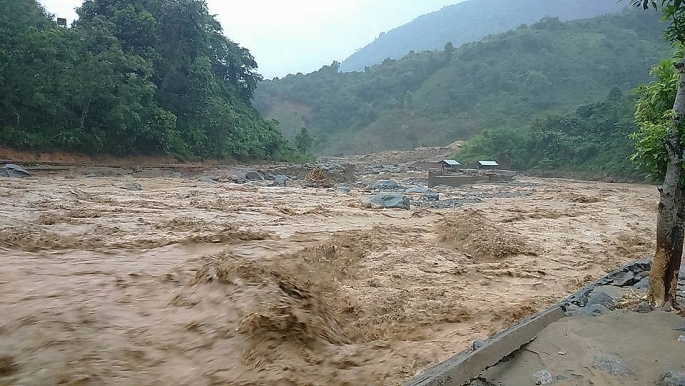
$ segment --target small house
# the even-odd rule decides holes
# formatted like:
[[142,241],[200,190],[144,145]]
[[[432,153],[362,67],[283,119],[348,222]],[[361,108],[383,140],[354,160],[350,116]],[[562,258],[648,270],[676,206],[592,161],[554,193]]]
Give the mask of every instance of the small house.
[[440,162],[441,168],[443,171],[448,170],[456,170],[461,164],[455,160],[444,160]]
[[499,165],[496,161],[478,161],[478,168],[481,170],[492,170],[494,171]]

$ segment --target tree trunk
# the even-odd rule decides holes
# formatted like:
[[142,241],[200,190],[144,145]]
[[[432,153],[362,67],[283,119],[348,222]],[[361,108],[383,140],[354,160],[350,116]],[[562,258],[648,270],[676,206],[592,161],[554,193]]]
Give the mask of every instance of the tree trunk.
[[680,308],[677,302],[677,290],[679,273],[682,261],[683,249],[683,242],[685,238],[685,187],[682,183],[679,190],[680,207],[677,214],[677,224],[673,234],[674,244],[675,248],[673,256],[667,268],[665,278],[670,281],[667,287],[666,301],[670,303],[673,308],[678,309]]
[[85,125],[85,120],[89,110],[90,104],[90,102],[91,104],[90,99],[86,104],[82,110],[82,112],[80,122],[80,129],[83,130]]
[[[682,163],[671,159],[668,165],[665,179],[660,191],[659,211],[657,221],[656,250],[651,269],[648,293],[648,300],[654,307],[661,307],[669,300],[668,295],[672,292],[670,288],[673,279],[668,274],[677,254],[682,252],[682,237],[678,238],[677,233],[683,229],[678,226],[677,214],[682,205],[682,201],[678,182],[681,177]],[[675,243],[680,242],[680,247]]]
[[680,74],[676,99],[673,107],[674,119],[663,141],[669,156],[666,173],[662,187],[659,189],[660,197],[657,225],[656,250],[650,274],[650,282],[648,292],[648,300],[654,307],[662,307],[667,304],[677,309],[676,297],[678,274],[682,258],[685,227],[685,186],[682,182],[683,178],[683,155],[684,148],[681,140],[680,129],[685,121],[685,58],[683,62],[677,63],[676,67]]

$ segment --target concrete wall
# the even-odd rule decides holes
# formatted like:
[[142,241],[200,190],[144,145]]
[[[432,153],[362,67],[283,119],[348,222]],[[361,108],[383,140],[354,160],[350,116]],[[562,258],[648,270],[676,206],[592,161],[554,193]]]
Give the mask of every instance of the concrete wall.
[[428,179],[428,186],[431,188],[440,185],[455,187],[459,187],[465,185],[480,183],[485,183],[508,182],[512,181],[514,176],[510,175],[491,174],[487,175],[463,175],[445,174],[437,172],[430,172]]
[[491,183],[500,182],[509,182],[513,181],[514,175],[513,175],[493,174],[495,175],[488,175],[488,182],[493,182]]
[[464,185],[473,184],[480,182],[488,182],[487,176],[479,176],[457,175],[429,175],[428,184],[430,188],[434,187],[438,185],[444,185],[454,187],[459,187]]

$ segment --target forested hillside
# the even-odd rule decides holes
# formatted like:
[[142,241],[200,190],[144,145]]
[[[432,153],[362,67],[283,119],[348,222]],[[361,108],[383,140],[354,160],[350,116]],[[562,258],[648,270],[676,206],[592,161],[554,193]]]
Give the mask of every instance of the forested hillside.
[[78,10],[79,18],[71,28],[58,27],[35,0],[0,1],[0,144],[18,149],[55,150],[123,155],[178,153],[220,158],[279,158],[289,151],[275,123],[264,120],[250,104],[254,89],[261,78],[256,72],[257,65],[248,50],[227,39],[215,18],[209,14],[205,0],[89,0]]
[[672,55],[669,45],[663,41],[663,25],[658,14],[630,9],[618,14],[603,16],[591,19],[562,22],[555,18],[546,18],[530,26],[521,26],[514,30],[456,48],[446,44],[443,50],[412,53],[399,60],[387,60],[360,73],[339,73],[337,62],[308,75],[290,75],[284,78],[260,83],[255,94],[255,104],[262,113],[281,122],[281,128],[286,135],[294,136],[302,126],[307,127],[315,139],[319,150],[328,153],[365,152],[422,145],[442,145],[458,139],[467,139],[483,130],[504,127],[527,127],[535,117],[546,112],[569,113],[582,104],[603,99],[613,87],[618,86],[625,94],[649,79],[649,69],[663,58]]
[[645,180],[647,173],[631,160],[631,155],[636,151],[629,135],[638,131],[633,115],[635,110],[635,97],[631,95],[624,95],[618,87],[614,87],[603,101],[580,105],[574,112],[566,114],[551,113],[537,118],[527,127],[488,129],[473,137],[456,157],[465,165],[475,165],[478,160],[487,159],[497,159],[504,167],[519,170],[537,171],[543,173],[550,171],[565,172],[577,172],[586,177],[599,177],[606,176],[636,180]]
[[628,5],[627,1],[620,2],[613,0],[468,0],[461,3],[445,7],[438,11],[422,16],[407,24],[382,34],[372,43],[358,51],[343,62],[340,67],[340,71],[363,71],[365,67],[380,63],[387,58],[396,59],[401,58],[411,51],[435,50],[441,48],[447,42],[451,42],[456,48],[465,43],[478,41],[489,35],[506,32],[523,24],[533,23],[547,16],[556,17],[563,21],[587,18],[618,12]]

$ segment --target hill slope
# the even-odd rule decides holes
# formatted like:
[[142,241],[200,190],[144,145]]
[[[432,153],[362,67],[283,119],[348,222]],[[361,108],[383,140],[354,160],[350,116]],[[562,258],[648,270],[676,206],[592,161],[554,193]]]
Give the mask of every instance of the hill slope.
[[0,1],[0,94],[0,145],[16,149],[40,151],[49,150],[118,155],[172,153],[215,158],[280,159],[285,153],[292,153],[275,124],[264,120],[252,105],[253,90],[261,78],[256,72],[257,65],[249,51],[226,38],[219,23],[209,12],[205,0],[150,1],[138,0],[122,1],[92,0],[84,3],[78,10],[79,18],[70,29],[58,27],[36,0]]
[[557,17],[562,21],[589,18],[617,12],[626,7],[627,3],[613,0],[468,0],[465,2],[445,7],[438,11],[424,15],[407,24],[380,35],[375,41],[358,51],[343,62],[340,67],[340,71],[363,71],[366,66],[378,64],[387,58],[401,58],[412,50],[417,51],[441,49],[448,42],[452,42],[454,46],[458,47],[465,43],[477,41],[488,35],[506,32],[525,23],[534,23],[546,16]]
[[256,91],[254,104],[264,116],[291,123],[280,127],[289,136],[302,126],[308,127],[318,142],[318,150],[327,153],[360,153],[390,149],[406,149],[417,145],[436,146],[467,138],[488,128],[503,127],[527,127],[533,118],[547,111],[568,113],[581,104],[604,99],[609,91],[616,85],[625,93],[649,79],[649,69],[661,59],[672,54],[670,47],[663,41],[663,26],[656,12],[632,10],[591,19],[562,22],[554,18],[547,18],[531,26],[523,26],[504,34],[489,37],[480,42],[467,44],[458,49],[413,53],[400,60],[387,60],[362,72],[339,73],[335,63],[308,75],[291,75],[279,80],[261,82]]

